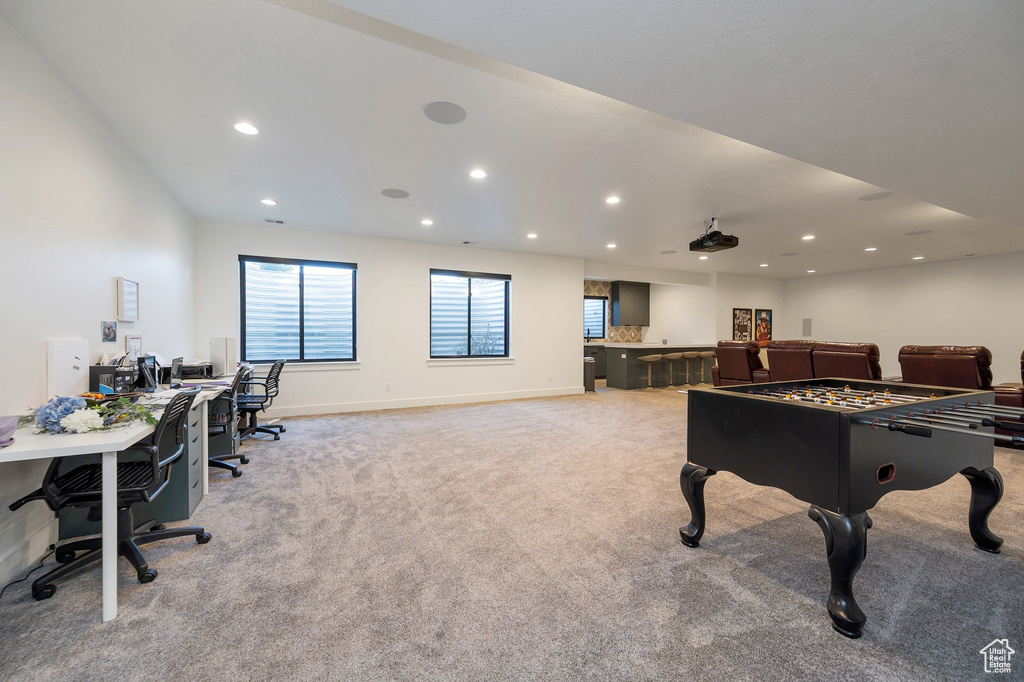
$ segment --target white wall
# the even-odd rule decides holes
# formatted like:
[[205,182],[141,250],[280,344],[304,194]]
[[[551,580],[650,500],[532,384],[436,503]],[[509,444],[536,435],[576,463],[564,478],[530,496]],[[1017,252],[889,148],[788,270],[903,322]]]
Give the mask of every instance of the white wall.
[[732,340],[732,308],[769,309],[773,311],[773,338],[800,338],[782,335],[783,322],[789,314],[788,303],[784,300],[785,282],[781,280],[750,276],[717,274],[715,284],[717,292],[716,303],[716,318],[717,340]]
[[[19,413],[46,400],[46,340],[52,338],[87,338],[92,360],[108,349],[124,349],[123,333],[141,333],[145,347],[168,352],[191,349],[192,260],[194,251],[194,220],[132,156],[94,112],[54,73],[12,27],[0,16],[0,137],[3,146],[0,155],[0,251],[4,259],[0,274],[3,322],[0,326],[0,375],[5,389],[0,393],[0,415]],[[12,514],[6,509],[10,502],[38,487],[47,462],[0,464],[0,585],[37,558],[56,537],[52,513],[42,503],[33,503]],[[140,282],[141,321],[120,324],[117,344],[100,344],[100,321],[115,319],[114,277],[125,276]]]
[[644,330],[644,343],[660,343],[665,339],[671,344],[713,344],[717,343],[715,306],[716,290],[709,286],[700,286],[673,284],[661,284],[653,283],[650,292],[650,326]]
[[[583,392],[581,348],[583,260],[545,256],[272,227],[201,221],[198,229],[196,351],[206,347],[210,337],[239,335],[238,254],[357,262],[357,365],[292,365],[286,368],[273,415],[311,414],[576,393]],[[429,268],[477,271],[511,275],[510,352],[515,361],[474,360],[429,361]]]
[[1024,346],[1024,254],[1018,254],[910,266],[854,273],[793,279],[785,282],[787,314],[785,328],[786,338],[801,338],[802,318],[812,318],[812,339],[826,341],[874,342],[880,346],[883,375],[899,375],[898,350],[902,345],[984,345],[992,351],[995,383],[1020,381],[1019,357]]

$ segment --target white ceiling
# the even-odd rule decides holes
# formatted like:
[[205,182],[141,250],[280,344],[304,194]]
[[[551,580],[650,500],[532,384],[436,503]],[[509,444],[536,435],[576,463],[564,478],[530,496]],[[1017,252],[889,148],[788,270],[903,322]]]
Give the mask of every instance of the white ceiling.
[[[750,77],[764,86],[771,69],[725,61],[716,73],[728,76],[734,93],[719,104],[722,129],[741,124],[795,144],[799,142],[818,154],[834,154],[847,165],[876,164],[894,180],[876,186],[488,59],[316,0],[217,0],[0,0],[0,10],[96,109],[187,208],[200,217],[245,222],[278,217],[297,227],[455,244],[468,240],[485,247],[572,256],[651,267],[788,277],[909,264],[915,254],[932,261],[1024,250],[1022,194],[998,189],[1021,179],[1019,158],[993,160],[1007,165],[998,185],[979,175],[961,178],[962,186],[927,203],[904,193],[877,202],[857,199],[880,189],[939,192],[957,171],[942,170],[965,144],[992,134],[973,123],[933,145],[875,135],[858,146],[824,134],[852,116],[842,106],[848,74],[828,91],[833,101],[818,120],[803,107],[795,120],[781,121],[766,97],[740,98],[738,85]],[[490,23],[508,30],[494,46],[512,45],[543,62],[554,42],[583,47],[595,36],[615,44],[588,59],[562,60],[608,74],[633,74],[637,102],[657,90],[657,76],[638,78],[646,68],[686,60],[693,50],[665,50],[656,40],[658,13],[618,24],[627,36],[611,41],[617,5],[574,17],[586,30],[565,32],[563,40],[545,31],[569,16],[528,0],[506,5],[452,1],[433,7],[432,23],[489,44],[480,8],[489,6]],[[740,236],[741,246],[699,262],[685,247],[712,213],[720,216],[722,230]],[[873,152],[894,144],[918,145],[929,162],[903,173]],[[469,112],[465,122],[447,127],[425,119],[421,106],[438,98],[458,102]],[[420,15],[420,3],[379,2],[358,9],[400,12],[410,22]],[[622,65],[616,56],[636,31],[653,39]],[[686,79],[677,73],[663,81],[660,105],[675,101]],[[239,135],[230,126],[247,119],[263,130],[255,137]],[[999,212],[980,210],[969,200],[983,195],[999,201]],[[1008,130],[1000,153],[1020,147],[1020,130]],[[782,42],[768,56],[797,63],[804,53],[786,53]],[[408,190],[409,199],[385,199],[379,191],[390,186]],[[491,174],[483,183],[469,180],[468,171],[479,165]],[[881,119],[902,120],[905,114],[889,103]],[[1007,77],[987,100],[1014,92]],[[531,24],[539,33],[517,41],[512,36]],[[623,202],[612,209],[602,199],[613,191]],[[974,214],[974,218],[938,207],[938,201]],[[268,195],[281,203],[269,209],[258,202]],[[675,3],[658,3],[659,11],[676,13]],[[429,229],[419,225],[424,216],[436,221]],[[756,15],[760,4],[741,3]]]

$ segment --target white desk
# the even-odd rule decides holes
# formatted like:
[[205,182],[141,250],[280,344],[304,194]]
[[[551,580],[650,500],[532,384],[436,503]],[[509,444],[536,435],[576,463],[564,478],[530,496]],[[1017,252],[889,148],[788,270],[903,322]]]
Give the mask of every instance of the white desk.
[[[125,427],[81,434],[37,434],[34,427],[23,427],[16,430],[14,443],[0,450],[0,463],[89,454],[101,452],[101,478],[103,622],[114,619],[117,614],[117,571],[118,549],[117,518],[117,478],[116,473],[117,453],[128,448],[155,431],[155,426],[139,422],[134,422]],[[205,495],[208,490],[206,453],[208,448],[206,436],[208,429],[207,412],[204,408],[201,428],[204,435],[203,482]],[[220,394],[215,390],[203,390],[196,397],[196,402],[207,402]]]

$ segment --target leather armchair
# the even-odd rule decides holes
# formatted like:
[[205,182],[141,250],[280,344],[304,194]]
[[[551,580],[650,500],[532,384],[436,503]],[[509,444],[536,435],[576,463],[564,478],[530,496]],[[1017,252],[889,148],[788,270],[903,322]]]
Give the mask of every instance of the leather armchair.
[[1024,411],[1024,352],[1022,352],[1020,360],[1022,383],[1005,383],[994,386],[996,404],[1020,408]]
[[760,345],[755,341],[746,342],[740,341],[720,341],[717,346],[716,355],[718,364],[712,368],[712,378],[715,386],[761,383],[770,381],[770,375],[763,365],[760,358]]
[[899,357],[903,382],[908,383],[980,390],[988,390],[992,389],[991,353],[985,346],[928,346],[908,345],[900,348]]
[[771,381],[792,381],[805,380],[814,378],[814,370],[812,360],[812,352],[815,342],[806,340],[772,340],[767,342],[766,350]]
[[815,342],[812,351],[812,359],[815,379],[831,377],[870,380],[881,380],[882,374],[879,359],[880,353],[877,345],[872,343],[849,343]]

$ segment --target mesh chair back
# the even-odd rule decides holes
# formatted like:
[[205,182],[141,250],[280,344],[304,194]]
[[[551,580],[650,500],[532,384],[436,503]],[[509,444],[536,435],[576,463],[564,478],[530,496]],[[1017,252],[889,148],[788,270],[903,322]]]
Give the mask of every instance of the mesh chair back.
[[238,368],[234,377],[229,387],[228,394],[229,399],[233,402],[238,394],[241,382],[243,378],[249,370],[247,366],[243,366]]
[[278,385],[281,372],[285,364],[285,360],[279,360],[274,362],[265,380],[266,386],[266,395],[271,398],[275,397],[278,392]]
[[151,442],[157,447],[158,454],[162,459],[166,455],[171,453],[185,442],[184,429],[188,413],[199,390],[194,389],[189,391],[181,391],[177,393],[166,407],[153,435]]

